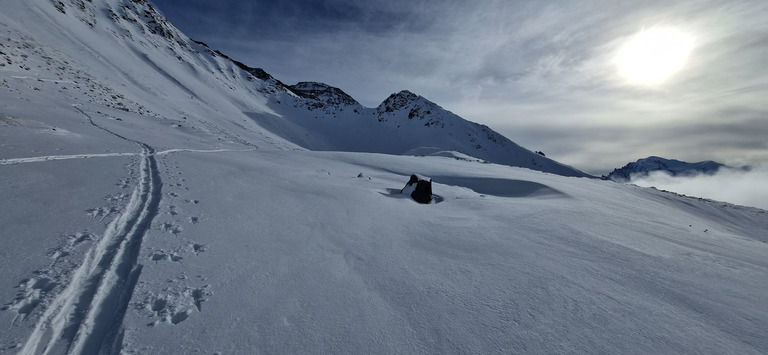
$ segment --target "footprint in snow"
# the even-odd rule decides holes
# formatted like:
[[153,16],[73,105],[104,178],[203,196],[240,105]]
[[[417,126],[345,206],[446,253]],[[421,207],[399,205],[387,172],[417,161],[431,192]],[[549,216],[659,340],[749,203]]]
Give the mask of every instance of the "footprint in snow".
[[141,301],[134,305],[137,309],[146,311],[149,317],[157,319],[147,324],[147,326],[156,326],[161,323],[169,323],[173,325],[177,325],[188,319],[195,310],[202,313],[202,305],[213,293],[208,290],[209,284],[202,287],[196,288],[187,287],[182,290],[170,290],[166,288],[163,296],[150,293]]
[[206,245],[194,243],[192,246],[195,253],[198,254],[207,251],[207,247]]
[[57,261],[72,254],[73,251],[81,244],[96,239],[93,235],[87,232],[83,232],[72,235],[66,236],[66,240],[61,243],[59,247],[53,249],[48,252],[47,255],[48,256],[55,261]]
[[96,217],[101,217],[102,220],[109,215],[115,213],[119,212],[119,209],[114,207],[101,207],[97,208],[94,208],[85,210],[86,213],[93,219],[98,218]]
[[130,186],[130,182],[129,179],[120,179],[118,183],[116,183],[116,187],[117,186],[121,188],[127,188]]
[[160,261],[169,260],[173,262],[182,262],[180,261],[184,258],[176,253],[171,252],[171,253],[163,251],[155,251],[150,257],[151,260],[156,262]]
[[151,310],[159,315],[160,313],[161,312],[165,310],[168,305],[168,300],[164,298],[158,298],[153,301],[151,305]]
[[171,318],[171,322],[174,326],[188,319],[189,315],[187,311],[182,311],[180,312],[174,313]]
[[17,287],[19,289],[14,300],[4,305],[0,310],[15,310],[17,314],[14,323],[18,320],[24,320],[41,304],[48,294],[55,290],[60,283],[46,276],[34,277],[28,279],[22,280]]
[[161,228],[161,229],[174,235],[174,236],[178,236],[183,230],[181,226],[172,224],[173,223],[162,223]]

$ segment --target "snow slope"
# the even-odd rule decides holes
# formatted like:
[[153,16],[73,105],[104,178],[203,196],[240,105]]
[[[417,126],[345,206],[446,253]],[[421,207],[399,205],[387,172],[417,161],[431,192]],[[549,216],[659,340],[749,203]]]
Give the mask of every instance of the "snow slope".
[[325,150],[404,154],[419,150],[437,148],[443,151],[452,151],[459,155],[477,158],[495,163],[522,167],[567,176],[586,177],[590,175],[537,154],[521,147],[488,127],[467,121],[423,97],[405,90],[391,95],[376,108],[365,108],[341,90],[321,83],[304,82],[287,88],[292,92],[277,92],[270,101],[270,106],[280,117],[269,114],[251,114],[262,126],[283,137],[311,150]]
[[[285,117],[302,96],[258,72],[249,72],[199,43],[189,42],[141,1],[5,1],[0,18],[0,76],[0,298],[0,354],[171,353],[755,353],[767,353],[768,295],[768,223],[766,211],[592,179],[570,177],[486,162],[431,144],[409,148],[407,156],[358,152],[308,151],[297,144],[339,144],[299,122],[307,117]],[[413,172],[432,178],[437,203],[423,206],[397,193]],[[393,131],[418,121],[401,110],[386,111],[381,116]]]

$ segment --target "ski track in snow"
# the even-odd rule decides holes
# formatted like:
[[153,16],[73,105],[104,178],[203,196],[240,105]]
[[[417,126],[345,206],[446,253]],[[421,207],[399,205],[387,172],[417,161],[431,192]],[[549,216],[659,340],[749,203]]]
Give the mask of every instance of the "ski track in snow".
[[120,345],[122,321],[142,268],[138,261],[143,238],[150,227],[152,220],[157,214],[160,201],[162,184],[153,148],[143,143],[123,137],[96,124],[87,113],[76,107],[92,125],[120,138],[136,143],[142,147],[139,181],[124,211],[109,223],[103,237],[86,254],[82,263],[75,271],[67,287],[54,299],[38,321],[31,335],[19,354],[47,354],[52,351],[78,354],[110,352]]
[[[118,215],[108,224],[103,237],[86,252],[82,264],[74,270],[67,286],[54,298],[41,316],[19,354],[70,353],[74,354],[113,353],[119,352],[123,334],[122,323],[143,267],[138,261],[144,236],[149,231],[152,221],[158,214],[162,193],[162,183],[155,156],[181,152],[210,153],[236,151],[255,151],[258,147],[245,150],[219,149],[211,150],[189,149],[170,149],[158,152],[147,144],[127,138],[98,125],[85,111],[74,105],[72,106],[85,116],[90,124],[112,135],[139,145],[142,153],[117,153],[64,155],[9,159],[0,160],[0,165],[74,159],[125,156],[141,156],[139,181],[122,213]],[[199,301],[202,296],[194,298]]]
[[124,210],[109,223],[102,238],[87,252],[81,265],[74,271],[70,281],[64,290],[53,299],[36,324],[33,330],[19,354],[73,353],[78,354],[105,352],[115,352],[121,345],[123,319],[143,266],[138,263],[142,241],[159,209],[162,184],[155,156],[181,152],[209,153],[235,151],[230,149],[203,150],[197,149],[172,149],[156,152],[147,144],[127,138],[98,125],[84,110],[72,105],[85,116],[90,124],[110,134],[141,146],[142,153],[120,153],[57,155],[0,160],[0,165],[4,165],[74,159],[128,156],[141,156],[139,181]]
[[[85,154],[63,155],[54,155],[33,157],[21,158],[0,159],[0,165],[10,165],[22,163],[31,163],[75,159],[84,159],[129,156],[150,155],[156,156],[180,152],[207,153],[257,151],[258,147],[254,146],[254,148],[244,150],[224,149],[187,149],[185,148],[171,149],[155,152],[151,148],[149,153],[145,152],[141,153],[128,152],[120,153],[107,153]],[[137,141],[132,140],[115,133],[96,124],[90,116],[76,105],[71,106],[85,116],[90,124],[104,131],[121,139],[129,141],[140,145],[148,149],[149,146]]]
[[[127,153],[114,153],[92,154],[59,155],[43,156],[23,158],[18,158],[0,159],[0,165],[10,165],[22,163],[32,163],[63,160],[76,159],[102,158],[109,157],[134,156],[139,156],[144,153]],[[204,149],[172,149],[151,153],[153,155],[157,156],[180,152],[207,153],[234,152],[254,151],[258,148],[244,150],[222,149],[202,150]]]
[[65,155],[57,155],[45,156],[22,158],[0,159],[0,165],[9,165],[23,163],[31,163],[62,160],[77,159],[99,158],[104,157],[134,156],[139,155],[136,153],[106,153],[102,154],[87,154]]
[[137,261],[143,237],[157,211],[161,195],[161,182],[151,147],[145,146],[140,171],[140,180],[132,195],[124,212],[115,218],[108,226],[101,240],[87,253],[83,262],[74,273],[69,284],[52,302],[39,321],[20,354],[48,353],[53,350],[74,353],[97,353],[100,349],[111,350],[118,338],[123,317],[142,267]]
[[199,149],[171,149],[163,151],[157,152],[154,154],[159,156],[161,155],[165,155],[173,153],[182,152],[205,153],[233,152],[243,152],[254,151],[258,150],[258,147],[244,150],[222,149],[205,150]]

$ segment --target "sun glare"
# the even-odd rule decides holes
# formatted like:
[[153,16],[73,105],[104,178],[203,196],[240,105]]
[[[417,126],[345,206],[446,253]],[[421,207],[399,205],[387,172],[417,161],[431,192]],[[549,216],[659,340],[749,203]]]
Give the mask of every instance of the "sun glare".
[[634,83],[643,84],[655,84],[660,83],[682,68],[692,48],[693,40],[689,35],[673,28],[652,28],[640,32],[626,42],[620,50],[616,59],[619,71],[625,78]]

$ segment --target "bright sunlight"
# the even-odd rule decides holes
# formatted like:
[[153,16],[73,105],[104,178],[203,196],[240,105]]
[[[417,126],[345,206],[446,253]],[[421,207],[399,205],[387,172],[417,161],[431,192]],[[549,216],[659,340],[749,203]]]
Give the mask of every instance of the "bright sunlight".
[[620,50],[616,59],[619,71],[623,76],[633,83],[642,84],[656,84],[660,83],[682,68],[692,48],[693,40],[691,36],[676,29],[667,27],[658,27],[641,31],[625,43]]

